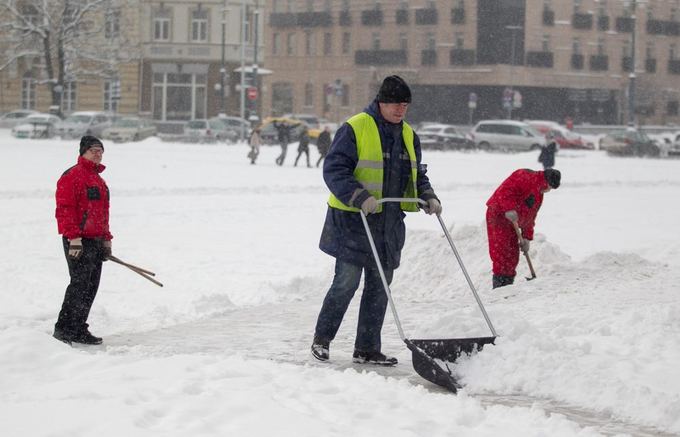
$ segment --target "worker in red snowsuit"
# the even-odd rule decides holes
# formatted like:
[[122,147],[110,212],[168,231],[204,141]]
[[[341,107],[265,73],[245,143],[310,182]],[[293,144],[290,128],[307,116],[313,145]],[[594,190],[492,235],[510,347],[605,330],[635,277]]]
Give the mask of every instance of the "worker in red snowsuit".
[[[488,208],[486,214],[487,230],[490,256],[493,264],[493,274],[492,283],[494,288],[512,284],[516,275],[516,269],[519,259],[519,250],[527,252],[534,233],[534,226],[537,213],[541,206],[543,199],[543,194],[560,186],[561,173],[554,169],[547,169],[543,171],[535,171],[527,169],[520,169],[513,172],[496,190],[486,203]],[[512,223],[517,223],[521,231],[522,237],[520,242]]]
[[102,339],[91,334],[88,328],[87,319],[98,290],[103,263],[111,253],[111,244],[112,236],[109,230],[109,189],[99,174],[106,168],[101,164],[104,147],[100,139],[92,136],[85,136],[81,139],[77,164],[65,171],[57,182],[55,215],[58,223],[58,231],[62,236],[62,241],[70,276],[70,282],[66,290],[61,310],[56,323],[53,336],[64,343],[101,344]]

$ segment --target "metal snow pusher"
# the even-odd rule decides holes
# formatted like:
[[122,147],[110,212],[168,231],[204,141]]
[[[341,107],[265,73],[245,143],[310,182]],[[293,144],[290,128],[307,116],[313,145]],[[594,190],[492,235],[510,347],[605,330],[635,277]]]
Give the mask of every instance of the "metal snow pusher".
[[[469,354],[482,349],[485,344],[493,344],[497,336],[496,332],[492,324],[448,231],[440,215],[437,213],[437,218],[443,230],[481,311],[492,334],[490,337],[455,338],[451,339],[410,339],[406,338],[402,328],[385,274],[364,212],[360,210],[360,214],[383,285],[401,339],[412,353],[412,361],[414,369],[421,377],[435,384],[446,388],[455,393],[461,387],[453,375],[447,364],[454,362],[463,353]],[[377,203],[400,202],[411,202],[426,206],[428,203],[418,198],[382,198]]]

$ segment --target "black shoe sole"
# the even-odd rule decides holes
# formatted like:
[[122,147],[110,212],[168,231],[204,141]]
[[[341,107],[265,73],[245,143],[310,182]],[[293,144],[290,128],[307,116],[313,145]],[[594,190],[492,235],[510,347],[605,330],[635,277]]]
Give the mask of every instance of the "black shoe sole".
[[372,365],[387,367],[391,367],[395,366],[399,363],[397,362],[381,362],[371,361],[365,360],[361,358],[353,358],[353,363],[357,364]]

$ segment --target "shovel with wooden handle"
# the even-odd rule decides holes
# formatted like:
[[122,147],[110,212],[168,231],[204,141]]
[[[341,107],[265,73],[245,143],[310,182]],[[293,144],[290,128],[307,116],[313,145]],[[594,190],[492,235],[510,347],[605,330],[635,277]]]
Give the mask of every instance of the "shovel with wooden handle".
[[163,288],[163,284],[150,276],[155,276],[155,273],[137,266],[127,263],[116,257],[112,255],[110,255],[106,258],[116,263],[124,266],[128,268],[151,282]]
[[[531,277],[524,277],[529,281],[534,279],[537,277],[530,258],[527,251],[522,250],[528,264],[531,273]],[[521,249],[521,245],[523,238],[520,229],[516,221],[512,221],[512,223],[518,238],[518,242]]]

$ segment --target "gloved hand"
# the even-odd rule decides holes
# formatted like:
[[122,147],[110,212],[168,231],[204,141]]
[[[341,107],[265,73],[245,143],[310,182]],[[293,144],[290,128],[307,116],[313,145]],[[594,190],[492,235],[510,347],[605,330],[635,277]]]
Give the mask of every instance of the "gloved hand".
[[530,240],[523,238],[522,239],[520,243],[520,247],[521,251],[525,253],[529,251],[530,247]]
[[108,240],[103,242],[102,261],[107,261],[108,257],[112,255],[112,244],[111,240]]
[[363,214],[368,215],[376,212],[378,205],[377,201],[374,196],[370,196],[365,200],[363,201],[361,205],[361,210],[365,213]]
[[515,210],[505,211],[505,216],[509,221],[514,222],[518,222],[519,219],[518,214]]
[[74,259],[78,259],[81,255],[83,250],[82,242],[82,238],[75,238],[69,240],[69,243],[68,256]]
[[433,198],[427,200],[428,205],[423,207],[424,211],[429,215],[435,214],[437,215],[441,213],[442,209],[442,207],[440,203],[437,199]]

